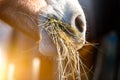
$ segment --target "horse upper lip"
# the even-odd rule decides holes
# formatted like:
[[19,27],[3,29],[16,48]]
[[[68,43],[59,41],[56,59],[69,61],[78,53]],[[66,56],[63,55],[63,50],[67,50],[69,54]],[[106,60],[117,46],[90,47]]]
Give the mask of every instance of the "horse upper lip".
[[[83,37],[82,33],[78,32],[80,31],[78,30],[73,27],[72,27],[68,24],[63,22],[64,26],[59,24],[59,26],[58,27],[65,33],[67,37],[71,40],[72,44],[74,44],[75,47],[77,47],[77,49],[80,48],[81,44],[84,44],[84,40],[82,39]],[[54,15],[47,15],[50,17],[56,20],[57,22],[58,18]],[[51,27],[49,27],[50,32],[51,31]],[[62,28],[65,27],[65,29]],[[51,26],[50,24],[49,26]],[[61,22],[62,22],[62,21],[61,20]],[[44,24],[44,26],[45,26],[45,25]]]

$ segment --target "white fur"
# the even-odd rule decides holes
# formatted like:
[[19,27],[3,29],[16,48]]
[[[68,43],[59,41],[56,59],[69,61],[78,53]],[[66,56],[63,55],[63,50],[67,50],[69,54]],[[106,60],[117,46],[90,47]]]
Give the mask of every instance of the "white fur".
[[[52,14],[56,16],[60,19],[69,24],[73,27],[76,28],[75,23],[75,18],[79,15],[81,15],[81,19],[83,20],[84,26],[84,31],[81,33],[83,34],[82,38],[85,40],[86,24],[85,16],[83,11],[78,1],[79,0],[46,0],[48,6],[44,9],[43,9],[41,14],[44,14],[42,15],[47,16],[47,14]],[[56,54],[56,48],[55,48],[53,43],[52,42],[49,37],[45,37],[45,35],[48,36],[45,31],[44,32],[41,28],[40,31],[40,36],[41,38],[39,48],[40,52],[45,55],[51,55]],[[43,21],[45,20],[43,19],[39,18]]]

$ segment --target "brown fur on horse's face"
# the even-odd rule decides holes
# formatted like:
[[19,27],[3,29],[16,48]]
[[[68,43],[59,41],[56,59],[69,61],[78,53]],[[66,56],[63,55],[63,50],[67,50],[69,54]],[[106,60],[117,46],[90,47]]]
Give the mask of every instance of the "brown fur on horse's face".
[[33,39],[37,41],[39,40],[39,34],[37,20],[38,15],[40,11],[41,10],[47,6],[47,4],[45,0],[0,0],[0,19],[4,21],[4,22],[9,24],[12,27],[27,35]]
[[[55,46],[44,30],[42,32],[41,28],[42,27],[37,25],[39,25],[39,21],[44,20],[44,18],[42,18],[41,19],[40,14],[47,16],[49,14],[54,15],[61,20],[68,24],[69,24],[76,29],[80,31],[81,35],[82,33],[81,39],[83,39],[79,44],[76,40],[76,45],[80,44],[84,44],[85,40],[86,24],[85,16],[81,7],[78,1],[79,0],[0,0],[0,19],[1,19],[12,26],[13,27],[23,32],[31,37],[36,40],[39,40],[39,49],[42,54],[47,55],[52,55],[56,54],[56,48]],[[78,49],[80,48],[79,46]]]

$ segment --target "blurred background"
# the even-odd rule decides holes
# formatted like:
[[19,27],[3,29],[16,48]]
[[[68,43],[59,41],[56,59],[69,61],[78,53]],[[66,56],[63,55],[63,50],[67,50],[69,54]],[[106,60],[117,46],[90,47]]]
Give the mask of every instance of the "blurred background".
[[120,46],[120,33],[119,26],[120,28],[119,22],[120,24],[119,16],[120,4],[118,0],[79,0],[81,4],[82,5],[86,15],[88,31],[87,32],[87,41],[91,42],[92,43],[98,43],[94,48],[92,51],[94,56],[93,59],[94,57],[93,63],[94,61],[93,77],[89,80],[120,80]]
[[93,63],[94,61],[93,77],[89,80],[120,80],[120,46],[120,29],[119,31],[120,24],[119,26],[120,20],[118,19],[119,17],[119,9],[120,11],[119,5],[120,5],[119,1],[115,0],[79,0],[81,4],[82,5],[86,15],[88,31],[87,32],[87,41],[91,42],[92,43],[98,43],[95,47],[94,45],[94,50],[92,50],[94,56],[93,59],[94,57]]
[[[88,71],[89,80],[120,80],[120,33],[119,26],[120,28],[120,23],[118,19],[119,17],[119,7],[120,3],[115,0],[79,0],[80,3],[85,13],[87,22],[87,30],[86,37],[87,41],[94,45],[92,45],[87,47],[84,47],[82,51],[80,51],[82,55],[85,59],[84,62],[88,67],[90,71],[91,72]],[[53,58],[49,58],[41,55],[40,54],[38,50],[38,42],[35,41],[31,39],[25,35],[13,29],[8,25],[1,21],[0,22],[0,80],[56,80],[56,79],[54,74],[57,73],[55,69],[56,66]]]

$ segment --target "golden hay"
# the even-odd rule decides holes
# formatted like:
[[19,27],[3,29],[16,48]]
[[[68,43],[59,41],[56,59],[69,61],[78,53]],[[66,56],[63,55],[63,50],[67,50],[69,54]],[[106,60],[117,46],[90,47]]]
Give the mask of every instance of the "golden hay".
[[[57,48],[58,58],[58,64],[59,80],[81,80],[81,72],[80,74],[81,68],[84,72],[86,77],[86,80],[88,80],[87,73],[86,73],[82,62],[79,54],[75,47],[75,43],[74,45],[73,43],[70,36],[76,37],[81,35],[80,33],[67,24],[55,18],[48,17],[44,25],[43,29],[45,29],[48,34],[53,41]],[[81,45],[83,45],[82,43]]]

